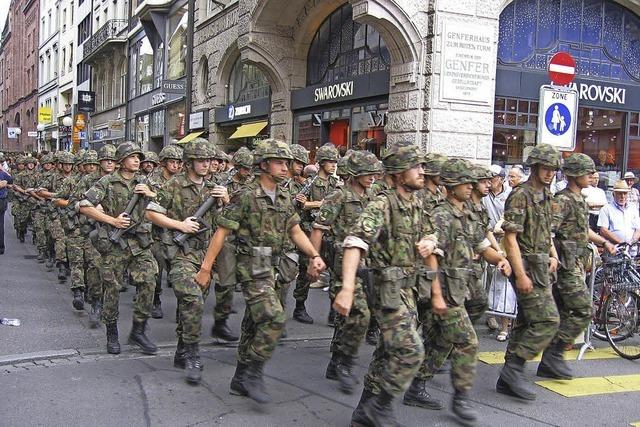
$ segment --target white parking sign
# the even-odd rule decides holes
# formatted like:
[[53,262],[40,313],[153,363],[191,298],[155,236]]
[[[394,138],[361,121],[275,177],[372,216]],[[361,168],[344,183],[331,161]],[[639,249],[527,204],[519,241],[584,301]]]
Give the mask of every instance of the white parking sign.
[[545,85],[540,87],[540,96],[538,122],[537,144],[543,143],[552,145],[562,151],[573,151],[575,148],[575,141],[577,128],[578,102],[578,92],[574,89],[549,85]]

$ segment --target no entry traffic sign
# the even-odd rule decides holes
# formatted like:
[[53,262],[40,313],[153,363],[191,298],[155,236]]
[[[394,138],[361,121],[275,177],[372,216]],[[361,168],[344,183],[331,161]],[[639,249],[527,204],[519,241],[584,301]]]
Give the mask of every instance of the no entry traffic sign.
[[564,86],[572,82],[575,76],[576,70],[576,62],[570,54],[565,52],[557,52],[551,59],[548,66],[548,75],[553,84]]

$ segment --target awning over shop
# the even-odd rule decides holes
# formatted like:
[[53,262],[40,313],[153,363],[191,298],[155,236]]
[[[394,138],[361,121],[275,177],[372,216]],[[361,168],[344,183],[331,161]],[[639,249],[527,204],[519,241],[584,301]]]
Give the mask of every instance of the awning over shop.
[[268,122],[266,121],[257,122],[248,124],[241,125],[237,129],[230,137],[230,139],[236,139],[249,137],[253,137],[257,135],[267,126]]
[[177,140],[177,144],[184,144],[198,137],[204,133],[204,131],[200,131],[198,132],[194,132],[187,135],[178,141]]

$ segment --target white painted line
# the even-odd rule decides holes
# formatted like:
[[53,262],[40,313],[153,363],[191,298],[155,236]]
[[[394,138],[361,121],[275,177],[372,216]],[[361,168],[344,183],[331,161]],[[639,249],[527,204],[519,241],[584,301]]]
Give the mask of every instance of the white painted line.
[[554,64],[553,63],[549,65],[549,71],[562,73],[565,74],[569,74],[574,75],[575,73],[575,67],[568,66],[556,64]]

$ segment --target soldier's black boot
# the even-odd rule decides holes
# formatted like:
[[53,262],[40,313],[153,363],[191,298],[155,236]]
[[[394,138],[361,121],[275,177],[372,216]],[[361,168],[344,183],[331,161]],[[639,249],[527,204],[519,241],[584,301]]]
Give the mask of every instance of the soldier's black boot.
[[372,421],[366,415],[363,410],[363,406],[367,401],[376,396],[365,388],[364,388],[359,402],[352,415],[351,423],[351,427],[372,427],[373,425]]
[[304,301],[296,301],[296,306],[293,313],[293,318],[298,321],[302,323],[309,324],[313,324],[314,321],[308,313],[307,313]]
[[325,378],[332,380],[338,380],[338,375],[336,371],[337,366],[339,362],[340,354],[337,352],[333,352],[330,360],[327,366],[325,374]]
[[468,393],[466,392],[456,391],[453,398],[452,405],[452,411],[463,423],[467,425],[473,425],[478,418],[478,412],[473,408],[469,400]]
[[52,258],[48,258],[45,265],[48,271],[52,271],[54,264],[54,260]]
[[341,391],[346,394],[352,394],[356,385],[358,384],[358,382],[352,371],[354,363],[354,358],[350,356],[342,354],[338,361],[336,368],[337,378],[339,382]]
[[39,252],[37,258],[37,262],[40,264],[44,263],[46,258],[45,254],[43,252]]
[[120,354],[121,350],[120,344],[118,338],[118,330],[116,321],[106,325],[107,345],[107,352],[111,354]]
[[157,353],[157,347],[148,338],[145,333],[146,321],[138,322],[134,320],[131,332],[128,339],[128,344],[133,345],[137,345],[141,349],[142,353],[152,355]]
[[395,416],[395,412],[393,406],[393,396],[383,389],[382,389],[380,394],[368,400],[363,406],[364,414],[371,420],[373,427],[394,427],[399,426]]
[[378,342],[379,336],[379,329],[376,322],[375,321],[372,323],[370,323],[369,327],[366,333],[366,338],[365,336],[366,341],[369,345],[376,346]]
[[524,376],[524,368],[525,360],[514,354],[508,353],[505,357],[505,362],[496,385],[496,392],[516,397],[527,400],[536,400],[536,394],[531,388],[529,383]]
[[212,337],[217,338],[229,342],[233,342],[238,341],[239,337],[233,334],[230,328],[228,327],[226,318],[223,320],[216,320],[212,328],[211,335]]
[[262,404],[266,404],[272,402],[271,396],[267,393],[263,377],[264,362],[256,361],[252,361],[247,368],[244,382],[244,386],[247,392],[247,396],[256,402]]
[[186,361],[186,350],[185,345],[181,337],[179,336],[173,363],[174,367],[181,369],[185,369]]
[[73,300],[72,304],[75,309],[79,311],[83,310],[84,308],[84,294],[82,289],[77,288],[73,290]]
[[63,282],[67,280],[66,269],[64,262],[57,262],[56,266],[58,269],[58,273],[57,277],[60,282]]
[[245,387],[244,383],[246,376],[246,372],[248,368],[248,365],[242,362],[238,361],[235,372],[230,384],[230,394],[241,396],[248,396],[248,393]]
[[415,377],[410,386],[405,393],[403,399],[403,404],[409,406],[421,407],[422,408],[434,410],[439,410],[443,408],[443,403],[429,394],[426,388],[426,380]]
[[163,313],[161,305],[160,297],[159,295],[155,295],[151,312],[151,317],[155,319],[162,319],[163,317]]
[[564,359],[564,357],[566,342],[558,341],[552,344],[544,350],[541,361],[538,366],[537,375],[541,377],[564,380],[569,380],[573,378],[572,370]]
[[186,375],[186,380],[188,383],[196,385],[200,383],[202,376],[203,365],[202,364],[199,353],[199,347],[198,343],[194,343],[190,344],[185,344],[186,354],[186,361],[185,365]]
[[94,300],[91,305],[91,309],[89,314],[90,326],[92,328],[97,328],[100,322],[100,318],[101,314],[102,304],[100,300]]

